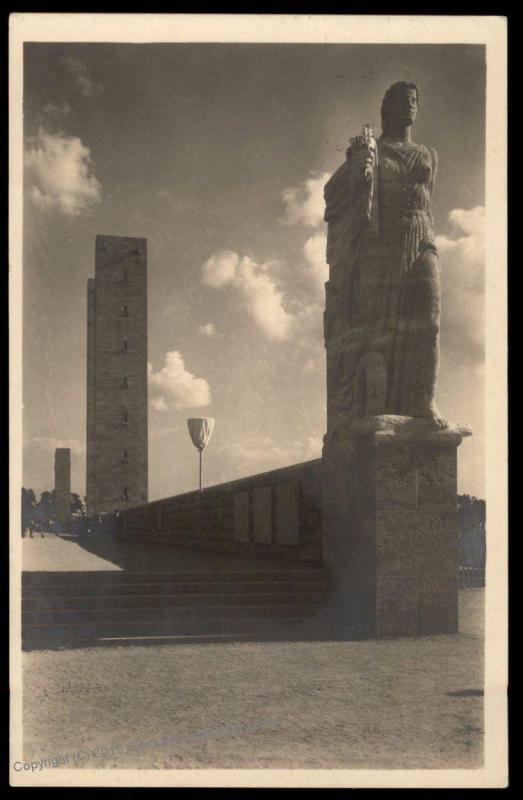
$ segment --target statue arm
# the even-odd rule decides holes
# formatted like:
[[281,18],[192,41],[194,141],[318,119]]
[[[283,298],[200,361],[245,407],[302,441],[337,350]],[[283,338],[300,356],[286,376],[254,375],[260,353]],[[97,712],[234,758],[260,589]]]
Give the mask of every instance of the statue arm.
[[[369,179],[365,177],[364,173],[366,153],[361,153],[361,148],[352,146],[348,148],[346,160],[330,179],[325,187],[325,220],[328,224],[331,237],[339,238],[340,234],[345,241],[359,235],[369,222],[374,180],[373,176]],[[331,248],[327,250],[332,253]]]
[[355,137],[346,153],[346,160],[327,182],[324,193],[326,206],[325,215],[325,221],[330,222],[340,216],[350,215],[356,208],[356,213],[359,217],[360,212],[359,205],[362,200],[364,205],[371,190],[372,180],[365,176],[365,169],[368,165],[372,169],[375,163],[375,155],[370,154],[367,146],[363,144],[360,137]]

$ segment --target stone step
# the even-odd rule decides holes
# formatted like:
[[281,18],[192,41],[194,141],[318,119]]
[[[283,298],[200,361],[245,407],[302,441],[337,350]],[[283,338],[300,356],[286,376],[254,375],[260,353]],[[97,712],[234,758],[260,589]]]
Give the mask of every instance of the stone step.
[[311,580],[322,580],[324,576],[322,569],[304,569],[300,567],[295,569],[285,568],[270,571],[250,572],[222,572],[218,571],[197,573],[155,572],[129,572],[125,571],[79,572],[22,572],[22,588],[65,585],[69,586],[128,584],[132,585],[146,583],[213,583],[217,582],[229,584],[239,582],[244,583],[248,582],[261,583],[272,581],[286,581],[307,582]]
[[186,607],[207,606],[220,607],[263,604],[270,605],[320,603],[325,595],[322,587],[311,587],[307,590],[288,592],[233,592],[229,593],[219,592],[165,592],[149,594],[140,593],[75,596],[52,596],[45,594],[22,597],[22,608],[24,612],[83,609],[97,609],[155,607]]
[[23,598],[43,597],[64,598],[79,598],[125,596],[160,596],[181,594],[216,594],[226,596],[257,593],[261,594],[284,593],[296,594],[323,589],[324,583],[320,580],[312,580],[307,583],[288,581],[245,582],[223,583],[218,581],[201,583],[193,582],[173,582],[103,584],[65,585],[57,585],[25,587],[23,591]]
[[264,605],[223,607],[209,606],[193,607],[118,609],[88,609],[49,611],[35,611],[22,613],[23,630],[27,632],[40,627],[54,627],[58,628],[87,623],[95,623],[116,625],[120,623],[130,625],[140,622],[168,623],[206,622],[241,619],[278,618],[284,616],[305,616],[316,612],[318,605],[309,602],[308,604]]

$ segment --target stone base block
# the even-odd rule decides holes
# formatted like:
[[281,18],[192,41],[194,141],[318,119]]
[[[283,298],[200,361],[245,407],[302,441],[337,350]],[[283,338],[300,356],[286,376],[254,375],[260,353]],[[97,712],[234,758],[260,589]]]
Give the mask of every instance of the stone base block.
[[468,431],[462,427],[435,431],[421,420],[387,416],[368,418],[357,425],[344,442],[326,440],[323,457],[323,485],[322,508],[324,560],[331,587],[327,618],[336,630],[350,634],[353,630],[380,638],[456,632],[458,627],[457,448]]

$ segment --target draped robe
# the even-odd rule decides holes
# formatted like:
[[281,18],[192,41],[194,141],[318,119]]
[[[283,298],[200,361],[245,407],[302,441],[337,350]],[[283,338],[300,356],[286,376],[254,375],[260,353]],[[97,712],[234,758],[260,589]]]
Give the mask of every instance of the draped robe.
[[[371,362],[382,371],[383,391],[370,412],[415,415],[418,402],[416,395],[416,377],[413,373],[418,330],[415,318],[415,308],[419,291],[416,274],[425,252],[436,253],[430,203],[437,166],[436,152],[422,145],[407,143],[399,147],[379,140],[377,144],[377,158],[371,178],[366,180],[354,160],[352,147],[347,154],[347,159],[325,186],[325,219],[328,225],[327,258],[330,269],[326,287],[325,334],[327,353],[328,430],[332,430],[337,424],[358,419],[369,413],[369,400],[365,377],[367,366]],[[422,291],[436,291],[429,286]]]

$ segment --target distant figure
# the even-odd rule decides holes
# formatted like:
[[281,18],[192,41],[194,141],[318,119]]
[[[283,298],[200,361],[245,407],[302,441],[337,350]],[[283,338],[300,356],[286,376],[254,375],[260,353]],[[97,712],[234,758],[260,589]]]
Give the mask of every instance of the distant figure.
[[29,523],[29,534],[30,538],[33,538],[34,536],[35,525],[33,521],[31,520]]

